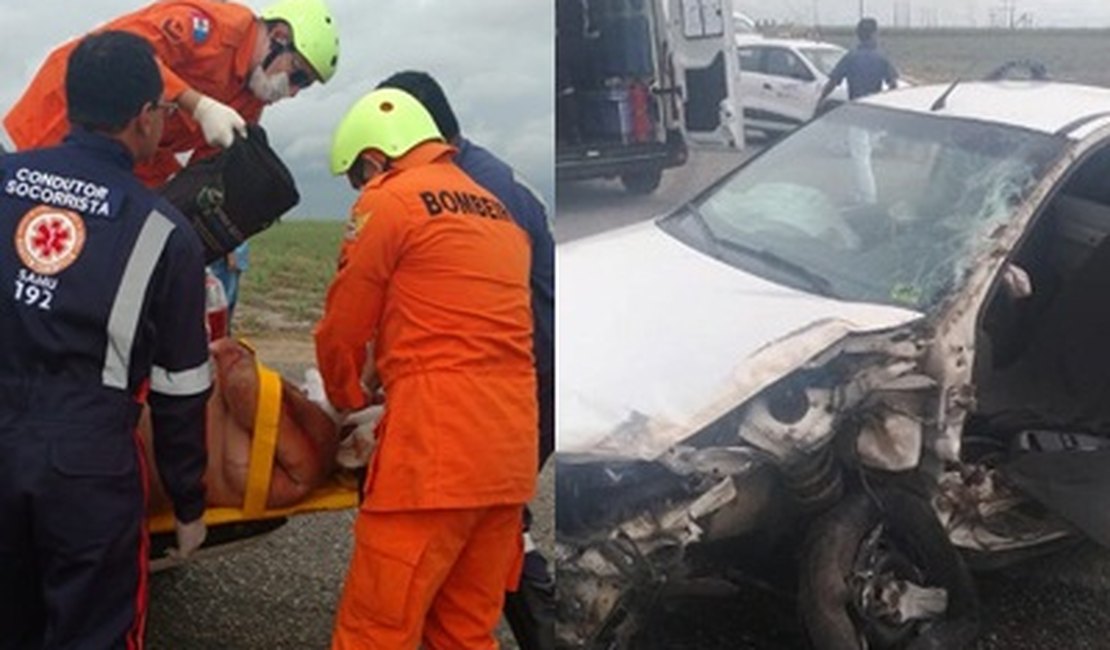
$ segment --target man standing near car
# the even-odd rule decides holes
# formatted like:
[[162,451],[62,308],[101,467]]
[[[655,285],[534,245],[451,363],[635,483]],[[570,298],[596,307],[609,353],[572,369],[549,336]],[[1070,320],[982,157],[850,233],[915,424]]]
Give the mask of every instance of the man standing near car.
[[859,42],[856,48],[844,55],[832,70],[820,96],[819,103],[825,99],[842,82],[847,81],[849,98],[854,99],[881,92],[884,84],[889,89],[896,88],[898,73],[894,66],[878,48],[877,36],[878,28],[877,21],[873,18],[863,18],[857,23],[856,32]]
[[[856,31],[859,42],[856,48],[844,55],[831,72],[818,101],[818,107],[832,91],[843,82],[847,80],[849,100],[853,100],[881,92],[885,83],[888,90],[897,86],[898,74],[894,66],[878,48],[877,36],[878,26],[875,18],[862,18],[857,25]],[[877,189],[871,162],[872,145],[869,132],[863,129],[854,128],[849,131],[849,145],[857,186],[858,200],[863,203],[875,203],[877,199]]]
[[178,211],[141,185],[132,168],[155,153],[166,119],[161,75],[150,43],[128,32],[104,31],[83,40],[71,53],[64,84],[71,132],[61,146],[4,155],[0,160],[0,283],[5,288],[0,323],[0,648],[141,648],[145,619],[148,547],[145,522],[146,472],[136,426],[144,400],[150,404],[155,458],[174,507],[179,555],[187,556],[204,541],[205,404],[211,385],[204,320],[204,273],[200,242]]
[[496,648],[495,630],[507,587],[517,582],[523,558],[521,531],[523,506],[534,494],[537,467],[536,400],[529,284],[529,239],[506,208],[452,162],[456,152],[443,138],[427,110],[410,93],[382,87],[360,99],[340,123],[334,139],[331,168],[362,191],[352,211],[352,239],[346,244],[315,335],[319,366],[330,403],[343,412],[364,408],[371,400],[362,381],[369,343],[387,397],[355,532],[355,549],[337,616],[333,649],[378,648]]
[[[378,88],[397,88],[415,96],[430,113],[443,137],[458,150],[453,161],[469,176],[501,201],[518,225],[528,233],[531,245],[530,283],[534,333],[533,337],[537,385],[539,456],[540,469],[554,448],[554,242],[545,205],[514,169],[487,150],[462,136],[458,120],[441,86],[431,75],[416,70],[396,73],[380,83]],[[555,605],[554,582],[543,556],[533,545],[530,534],[526,532],[525,543],[527,552],[520,587],[506,595],[505,615],[522,650],[546,650],[553,648]]]

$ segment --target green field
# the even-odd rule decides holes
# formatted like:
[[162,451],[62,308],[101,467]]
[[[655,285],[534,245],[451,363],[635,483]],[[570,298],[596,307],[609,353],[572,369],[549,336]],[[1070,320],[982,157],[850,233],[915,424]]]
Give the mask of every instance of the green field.
[[[884,30],[880,29],[880,44],[903,74],[923,82],[946,82],[958,77],[965,79],[980,78],[1007,61],[1022,59],[1032,59],[1044,64],[1054,79],[1106,86],[1110,86],[1110,68],[1105,63],[1110,42],[1110,30],[987,30],[960,29]],[[856,42],[852,29],[823,29],[818,37],[850,47]]]
[[249,267],[242,278],[240,301],[235,317],[236,332],[248,336],[280,332],[307,333],[321,315],[325,292],[335,272],[338,248],[346,224],[342,221],[291,221],[280,223],[251,239]]

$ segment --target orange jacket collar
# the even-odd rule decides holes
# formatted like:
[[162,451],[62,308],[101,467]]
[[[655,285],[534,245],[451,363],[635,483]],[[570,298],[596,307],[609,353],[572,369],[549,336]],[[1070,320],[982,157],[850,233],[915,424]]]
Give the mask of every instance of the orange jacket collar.
[[454,147],[441,141],[430,141],[418,145],[400,158],[393,161],[392,168],[400,170],[404,170],[435,162],[445,157],[453,156],[458,150]]
[[390,167],[386,172],[375,175],[367,184],[363,186],[363,190],[380,187],[384,182],[397,173],[414,168],[453,157],[457,151],[455,147],[440,141],[430,141],[418,145],[400,158],[392,161]]
[[238,48],[235,54],[234,65],[234,73],[245,81],[249,79],[257,43],[259,30],[264,28],[263,23],[256,18],[245,31],[245,35],[241,36],[230,29],[226,35],[223,42]]

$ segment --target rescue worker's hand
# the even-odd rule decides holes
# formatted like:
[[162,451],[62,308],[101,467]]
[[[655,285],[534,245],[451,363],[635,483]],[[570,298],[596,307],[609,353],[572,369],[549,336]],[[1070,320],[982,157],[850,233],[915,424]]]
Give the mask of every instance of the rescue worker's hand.
[[175,519],[175,528],[177,547],[169,549],[168,556],[176,560],[182,561],[186,559],[201,546],[206,538],[207,529],[202,516],[192,522],[184,523]]
[[245,138],[247,134],[246,122],[236,110],[222,103],[207,96],[202,96],[197,102],[193,116],[200,126],[207,144],[228,148],[233,144],[236,133]]
[[1002,275],[1003,285],[1011,298],[1018,299],[1027,298],[1033,294],[1033,288],[1032,281],[1028,273],[1021,267],[1012,263],[1008,263],[1004,269]]
[[384,412],[384,405],[371,405],[359,410],[350,412],[345,415],[341,423],[341,436],[360,434],[365,438],[372,438],[374,431]]
[[323,383],[323,379],[318,369],[314,367],[310,367],[304,371],[304,383],[302,386],[302,391],[309,401],[313,403],[323,410],[332,421],[338,426],[342,424],[343,417],[328,401]]
[[348,413],[344,418],[341,424],[341,438],[337,455],[337,462],[341,466],[349,469],[353,469],[367,465],[370,457],[376,445],[375,429],[384,412],[384,407],[380,405],[372,405],[359,410]]
[[374,341],[366,343],[366,361],[360,377],[360,383],[367,398],[373,401],[376,394],[382,386],[380,376],[378,375],[374,350]]

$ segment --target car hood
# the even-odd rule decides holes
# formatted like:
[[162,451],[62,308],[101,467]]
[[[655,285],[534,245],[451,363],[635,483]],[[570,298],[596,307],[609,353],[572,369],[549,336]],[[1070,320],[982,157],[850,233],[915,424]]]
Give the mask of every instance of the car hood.
[[922,317],[919,313],[889,306],[838,301],[779,285],[720,262],[680,242],[649,221],[558,247],[557,397],[558,450],[564,459],[607,457],[651,460],[849,335],[891,329]]

